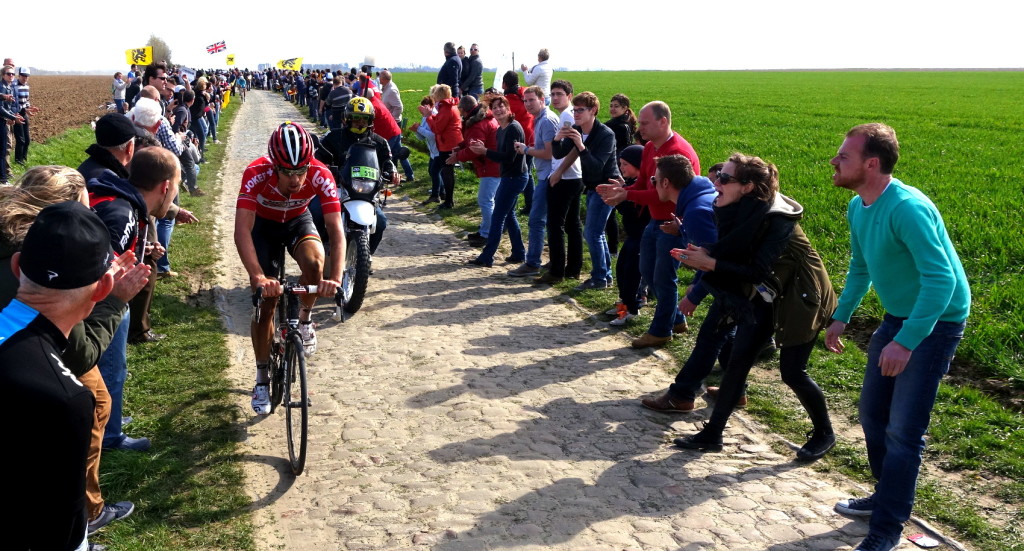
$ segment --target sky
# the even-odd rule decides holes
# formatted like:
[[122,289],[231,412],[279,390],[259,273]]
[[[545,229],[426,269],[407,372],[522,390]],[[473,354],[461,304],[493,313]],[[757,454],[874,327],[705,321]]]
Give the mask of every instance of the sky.
[[[281,4],[259,1],[221,3],[227,14],[214,13],[213,3],[204,19],[197,19],[190,6],[181,17],[167,14],[167,4],[133,3],[120,22],[95,3],[79,2],[59,7],[59,15],[44,23],[34,16],[32,4],[24,4],[30,24],[9,26],[3,35],[1,54],[19,64],[47,70],[95,71],[102,74],[126,70],[125,50],[145,45],[151,33],[163,39],[172,50],[172,62],[192,67],[225,67],[226,53],[234,54],[238,67],[250,67],[292,57],[303,57],[305,63],[362,63],[367,56],[374,57],[376,67],[441,66],[445,41],[467,46],[478,42],[484,67],[507,69],[521,64],[534,65],[539,48],[549,48],[552,65],[572,70],[692,70],[895,68],[1024,68],[1024,34],[1018,30],[1024,7],[1020,1],[977,0],[970,2],[879,0],[851,2],[793,0],[694,2],[679,1],[567,2],[564,16],[554,17],[543,2],[517,4],[538,7],[537,16],[514,12],[514,3],[451,2],[446,13],[428,3],[399,0],[367,4],[342,3],[337,33],[324,27],[330,18],[319,14],[317,28],[303,21],[309,11],[302,3],[276,27],[273,8]],[[209,55],[205,46],[223,40],[228,47],[224,53]],[[354,15],[365,23],[359,38],[343,33],[358,26]],[[382,23],[388,13],[402,13],[391,27]]]

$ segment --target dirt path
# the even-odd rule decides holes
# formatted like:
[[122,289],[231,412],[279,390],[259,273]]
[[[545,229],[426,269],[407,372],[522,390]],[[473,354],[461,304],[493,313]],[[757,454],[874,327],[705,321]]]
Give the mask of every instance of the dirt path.
[[[219,294],[234,362],[230,371],[248,422],[243,447],[261,549],[559,549],[728,550],[850,549],[866,534],[866,524],[832,513],[833,502],[847,496],[846,488],[770,450],[768,437],[737,418],[730,425],[725,452],[705,455],[672,449],[669,435],[693,430],[708,411],[672,417],[641,409],[637,397],[663,389],[669,382],[659,357],[627,348],[625,339],[560,301],[554,291],[504,276],[504,270],[466,268],[470,248],[398,195],[387,208],[390,225],[374,261],[375,272],[363,310],[343,325],[327,322],[318,331],[320,345],[309,366],[312,407],[307,471],[295,480],[287,471],[283,413],[256,419],[248,406],[254,366],[248,335],[250,308],[245,273],[234,251],[231,234],[234,199],[243,167],[263,153],[270,131],[283,120],[300,119],[292,106],[274,94],[255,92],[236,117],[224,172],[219,235],[224,254]],[[330,314],[325,306],[313,314],[323,322]]]

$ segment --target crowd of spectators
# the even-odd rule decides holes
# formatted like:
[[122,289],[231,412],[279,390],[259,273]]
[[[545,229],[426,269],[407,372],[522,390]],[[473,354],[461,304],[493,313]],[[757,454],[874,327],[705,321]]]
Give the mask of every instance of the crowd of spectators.
[[[224,90],[229,86],[226,74],[198,71],[195,78],[162,62],[114,75],[115,109],[93,123],[95,142],[84,151],[78,169],[59,166],[30,166],[14,184],[0,187],[0,307],[11,305],[0,316],[22,313],[27,326],[17,337],[39,336],[58,350],[50,367],[39,361],[37,369],[57,369],[59,385],[39,386],[39,380],[18,380],[7,361],[1,363],[5,397],[18,404],[26,400],[25,413],[31,420],[17,436],[26,449],[19,459],[19,495],[28,500],[45,499],[30,509],[3,510],[5,519],[20,526],[37,526],[34,510],[58,511],[47,518],[49,530],[26,530],[14,536],[14,549],[100,549],[86,537],[135,511],[133,502],[105,500],[100,486],[99,467],[103,452],[137,453],[150,451],[152,444],[146,436],[125,434],[132,420],[122,409],[128,370],[128,345],[158,341],[167,336],[154,331],[149,312],[158,279],[177,276],[170,266],[171,236],[175,223],[197,223],[197,217],[177,204],[180,186],[197,197],[205,194],[195,183],[208,137],[214,144]],[[24,92],[14,91],[15,99],[26,98],[18,113],[5,108],[13,123],[27,125],[27,117],[37,112],[28,101],[28,68],[22,68]],[[65,312],[47,308],[55,299],[71,305]],[[51,211],[48,229],[35,230]],[[43,422],[56,422],[66,433],[59,433]],[[49,492],[46,485],[60,483],[60,491]],[[86,256],[89,251],[104,253],[100,259]],[[68,402],[66,407],[55,407],[53,400]],[[61,230],[58,244],[51,232]],[[14,341],[2,335],[0,345]],[[8,345],[0,353],[13,353]]]

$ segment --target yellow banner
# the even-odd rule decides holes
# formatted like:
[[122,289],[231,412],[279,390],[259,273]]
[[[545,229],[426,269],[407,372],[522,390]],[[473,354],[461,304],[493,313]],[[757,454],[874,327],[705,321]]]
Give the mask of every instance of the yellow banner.
[[128,64],[147,65],[153,63],[153,58],[152,47],[148,46],[126,50],[126,58]]
[[301,69],[303,58],[301,57],[296,58],[284,59],[277,62],[276,67],[279,69],[288,70],[292,70],[297,71]]
[[228,54],[226,58],[226,64],[229,66],[233,66],[235,63],[235,58],[234,54]]
[[226,108],[230,104],[231,96],[231,88],[226,88],[223,92],[222,108]]

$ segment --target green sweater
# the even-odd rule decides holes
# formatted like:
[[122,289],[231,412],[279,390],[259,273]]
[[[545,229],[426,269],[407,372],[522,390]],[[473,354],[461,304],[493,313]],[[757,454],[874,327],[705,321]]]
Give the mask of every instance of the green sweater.
[[845,287],[833,318],[847,324],[869,288],[873,285],[887,313],[906,320],[894,340],[912,350],[931,333],[937,321],[962,323],[969,316],[970,290],[964,270],[936,207],[924,194],[894,178],[875,203],[865,208],[860,197],[856,196],[850,201],[847,216],[851,234],[851,258]]

